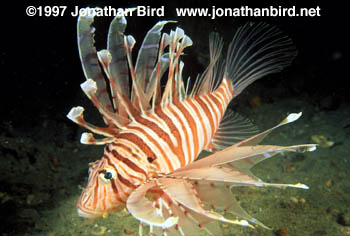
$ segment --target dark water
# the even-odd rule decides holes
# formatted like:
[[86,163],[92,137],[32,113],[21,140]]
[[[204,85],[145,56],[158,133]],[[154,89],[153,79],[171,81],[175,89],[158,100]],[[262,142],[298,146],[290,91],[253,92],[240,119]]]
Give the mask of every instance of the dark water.
[[[166,4],[160,1],[149,3],[153,6],[165,5],[165,17],[130,17],[127,31],[140,43],[148,29],[160,19],[173,19],[178,21],[178,25],[192,38],[194,46],[186,51],[184,74],[193,77],[204,70],[208,57],[207,37],[210,31],[219,31],[228,43],[233,34],[235,26],[249,20],[264,21],[278,26],[292,38],[298,50],[298,56],[292,66],[280,73],[258,81],[245,90],[231,105],[233,109],[248,117],[262,130],[271,127],[279,122],[289,113],[302,111],[303,115],[298,121],[274,132],[264,143],[287,145],[320,142],[318,150],[312,153],[279,155],[254,167],[253,172],[266,182],[293,183],[301,182],[309,186],[309,190],[296,189],[246,188],[235,189],[242,206],[253,216],[275,230],[270,232],[259,228],[253,230],[222,224],[223,235],[283,235],[280,229],[285,229],[290,235],[325,236],[350,235],[350,197],[349,168],[350,102],[347,67],[348,59],[345,50],[345,34],[347,30],[343,6],[335,5],[325,5],[312,0],[302,4],[292,1],[264,1],[258,4],[253,1],[240,1],[230,4],[196,1],[180,1]],[[126,212],[122,211],[105,219],[87,220],[77,217],[75,202],[87,177],[88,163],[102,157],[102,147],[86,146],[79,144],[81,129],[65,117],[71,107],[81,105],[85,107],[87,120],[93,123],[100,122],[97,112],[89,103],[78,85],[85,80],[79,60],[76,39],[76,18],[66,15],[62,17],[25,17],[25,10],[28,5],[43,6],[48,3],[39,2],[25,5],[12,6],[3,19],[1,58],[1,76],[0,163],[0,234],[5,235],[137,235],[138,223]],[[253,7],[275,6],[320,7],[321,17],[223,17],[213,20],[207,17],[178,17],[175,13],[175,7],[207,7],[211,9],[213,5],[217,7],[238,7],[244,4]],[[97,27],[97,48],[103,48],[110,17],[99,21]],[[111,2],[88,2],[80,6],[108,6]],[[141,3],[123,1],[112,7],[123,7],[134,6]],[[334,144],[323,147],[322,137]],[[69,6],[67,11],[73,11],[73,6]],[[62,1],[55,5],[65,5]]]

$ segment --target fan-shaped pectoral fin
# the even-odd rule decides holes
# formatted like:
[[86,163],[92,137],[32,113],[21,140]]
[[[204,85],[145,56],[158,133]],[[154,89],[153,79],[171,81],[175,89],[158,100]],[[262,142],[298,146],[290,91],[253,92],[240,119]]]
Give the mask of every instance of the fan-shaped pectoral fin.
[[127,201],[126,206],[128,210],[134,217],[142,222],[160,227],[168,228],[174,225],[178,222],[178,217],[169,217],[165,219],[162,214],[161,209],[156,208],[153,203],[153,202],[146,198],[146,194],[151,188],[156,187],[156,183],[152,181],[139,186],[136,190],[132,192]]

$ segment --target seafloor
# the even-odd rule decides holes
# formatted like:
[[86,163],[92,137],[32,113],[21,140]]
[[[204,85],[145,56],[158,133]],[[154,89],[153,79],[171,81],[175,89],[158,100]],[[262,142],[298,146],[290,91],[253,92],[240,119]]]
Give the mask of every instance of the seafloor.
[[[89,103],[78,86],[84,79],[77,54],[75,28],[75,19],[65,19],[63,26],[59,19],[27,18],[30,25],[22,35],[31,36],[16,47],[3,48],[1,63],[6,72],[3,78],[8,79],[3,90],[9,87],[12,95],[4,98],[0,127],[0,236],[53,236],[138,235],[138,222],[125,211],[113,214],[106,218],[91,220],[77,217],[75,203],[87,179],[88,163],[100,158],[102,154],[102,147],[84,146],[78,142],[83,130],[64,117],[70,108],[77,105],[85,105],[88,121],[95,120],[97,112]],[[297,121],[273,132],[264,142],[269,144],[288,145],[318,142],[318,150],[311,153],[278,155],[255,166],[252,171],[264,181],[276,183],[303,183],[309,186],[309,190],[295,189],[255,188],[241,187],[232,189],[242,206],[251,215],[273,229],[269,231],[261,228],[251,229],[223,223],[221,227],[224,235],[248,236],[337,236],[350,235],[350,183],[349,179],[350,159],[350,103],[348,85],[343,83],[345,67],[341,34],[337,34],[340,28],[324,29],[323,25],[329,18],[297,20],[298,25],[293,25],[293,19],[289,19],[280,25],[296,42],[299,54],[292,67],[279,74],[253,84],[231,103],[231,108],[252,120],[262,130],[272,127],[292,112],[303,112],[302,117]],[[185,67],[191,68],[190,74],[200,73],[207,58],[207,41],[202,39],[213,29],[223,32],[226,41],[231,37],[227,29],[236,22],[216,21],[192,18],[188,20],[176,19],[196,44],[186,54]],[[138,32],[136,39],[141,41],[142,33]],[[131,25],[131,35],[136,27]]]

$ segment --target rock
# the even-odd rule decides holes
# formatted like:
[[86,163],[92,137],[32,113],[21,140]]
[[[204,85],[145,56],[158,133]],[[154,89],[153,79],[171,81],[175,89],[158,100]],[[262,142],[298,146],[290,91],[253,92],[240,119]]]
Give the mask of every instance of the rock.
[[350,226],[350,211],[348,210],[344,212],[339,214],[337,218],[337,222],[340,224],[344,226]]
[[19,216],[23,218],[28,218],[33,220],[34,221],[40,218],[40,215],[39,214],[35,209],[31,208],[25,208],[20,211]]
[[333,217],[338,217],[338,216],[340,212],[338,208],[330,207],[328,207],[326,211],[326,213],[332,216]]
[[282,228],[280,229],[279,229],[274,232],[275,236],[292,236],[290,234],[286,229]]
[[313,236],[327,236],[327,232],[322,230],[319,230],[314,232],[310,235]]
[[331,188],[333,184],[333,181],[330,179],[325,182],[325,186],[328,188]]

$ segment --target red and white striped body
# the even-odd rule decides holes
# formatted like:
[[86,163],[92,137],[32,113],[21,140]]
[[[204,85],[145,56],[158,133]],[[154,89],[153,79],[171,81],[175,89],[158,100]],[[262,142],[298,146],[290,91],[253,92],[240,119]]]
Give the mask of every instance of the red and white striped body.
[[[146,181],[155,173],[160,173],[167,174],[194,161],[202,150],[210,148],[211,140],[218,128],[227,107],[233,96],[233,91],[229,80],[224,79],[219,87],[212,93],[205,94],[196,96],[192,98],[188,98],[183,101],[177,101],[165,107],[157,106],[154,110],[138,117],[117,134],[113,143],[107,144],[100,168],[105,168],[107,165],[115,169],[117,177],[114,181],[111,195],[117,200],[118,204],[113,200],[109,200],[108,197],[99,197],[106,190],[95,185],[94,189],[102,189],[99,191],[95,191],[93,198],[98,199],[95,206],[91,200],[85,202],[88,206],[84,205],[84,201],[77,200],[82,203],[78,206],[81,212],[84,209],[92,207],[96,208],[97,203],[101,205],[100,209],[106,212],[110,204],[117,205],[125,203],[130,193],[138,186]],[[96,181],[96,185],[105,183]]]
[[[147,112],[143,115],[139,116],[116,136],[116,141],[108,146],[108,149],[123,153],[130,151],[128,158],[132,157],[132,153],[138,156],[132,159],[139,166],[144,166],[143,162],[147,162],[147,158],[152,158],[152,163],[160,173],[169,173],[194,161],[200,152],[210,146],[210,142],[216,131],[221,121],[228,104],[232,98],[233,91],[230,83],[225,79],[217,90],[212,93],[196,96],[192,98],[188,98],[183,101],[177,101],[164,107],[158,106],[154,109],[154,112]],[[126,149],[119,146],[129,147],[131,149],[126,151]]]

